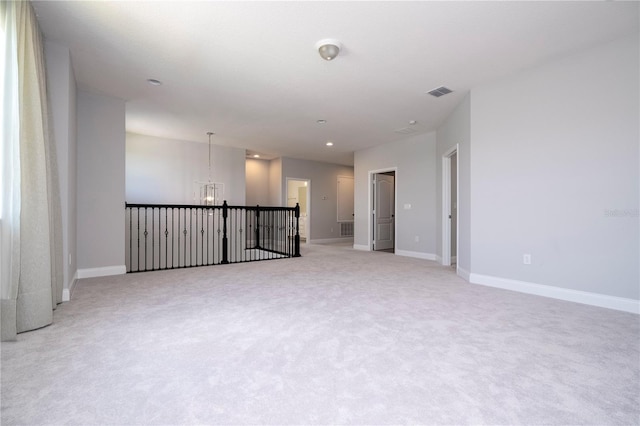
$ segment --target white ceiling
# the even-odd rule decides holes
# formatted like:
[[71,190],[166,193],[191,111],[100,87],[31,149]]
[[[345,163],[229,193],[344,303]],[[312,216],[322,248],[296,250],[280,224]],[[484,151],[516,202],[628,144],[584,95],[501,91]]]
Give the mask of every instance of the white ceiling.
[[[433,131],[473,87],[562,56],[639,31],[639,4],[635,2],[273,2],[153,1],[145,2],[79,1],[75,2],[33,2],[45,38],[69,46],[79,89],[126,99],[126,131],[175,139],[207,142],[207,130],[215,131],[214,143],[247,149],[268,155],[310,159],[353,165],[353,151],[408,137],[393,130],[409,127],[417,133]],[[333,37],[343,43],[343,50],[333,62],[322,61],[314,47],[317,40]],[[444,84],[455,92],[438,99],[428,95],[427,91]],[[145,81],[150,78],[161,80],[163,85],[155,88]],[[557,88],[540,88],[549,91],[550,99]],[[330,139],[335,145],[329,149],[324,143]],[[327,119],[327,124],[316,124],[317,119]]]

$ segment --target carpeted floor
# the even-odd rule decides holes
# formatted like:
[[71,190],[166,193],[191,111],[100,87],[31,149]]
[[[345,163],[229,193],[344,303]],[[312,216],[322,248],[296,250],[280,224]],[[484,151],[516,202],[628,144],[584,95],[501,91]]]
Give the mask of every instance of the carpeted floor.
[[428,261],[330,246],[304,245],[302,258],[87,279],[78,283],[71,302],[59,306],[52,326],[19,335],[17,342],[2,343],[2,425],[74,424],[89,425],[188,424],[640,424],[640,329],[637,315],[468,284],[447,268]]

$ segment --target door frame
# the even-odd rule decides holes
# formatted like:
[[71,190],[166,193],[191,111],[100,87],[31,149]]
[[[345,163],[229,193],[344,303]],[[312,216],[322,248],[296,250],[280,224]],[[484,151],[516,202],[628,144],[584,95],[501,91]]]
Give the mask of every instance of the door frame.
[[285,206],[288,206],[288,189],[289,181],[303,181],[307,183],[306,187],[307,197],[307,207],[306,232],[306,238],[305,242],[309,243],[311,239],[311,196],[310,192],[311,188],[311,180],[305,178],[285,177],[285,194],[284,192],[285,199]]
[[[455,201],[458,212],[459,210],[459,165],[460,161],[459,144],[457,144],[445,152],[442,157],[442,258],[442,265],[447,266],[451,266],[451,227],[448,217],[451,213],[450,209],[451,203],[451,159],[454,154],[457,154],[456,159],[457,163],[456,172],[456,199]],[[459,250],[459,213],[456,216],[456,252]],[[456,258],[456,269],[457,269],[458,262]]]
[[373,227],[375,224],[373,221],[373,212],[374,208],[373,201],[373,176],[376,174],[394,172],[394,255],[397,250],[396,238],[397,234],[397,205],[398,199],[397,194],[398,178],[397,167],[389,167],[386,168],[368,171],[368,243],[369,251],[373,251]]

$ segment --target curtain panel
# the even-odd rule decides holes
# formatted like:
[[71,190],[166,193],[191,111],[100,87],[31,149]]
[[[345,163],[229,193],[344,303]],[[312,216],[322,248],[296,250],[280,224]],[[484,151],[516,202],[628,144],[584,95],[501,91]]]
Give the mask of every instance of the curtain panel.
[[[53,310],[62,297],[62,259],[61,218],[55,152],[49,132],[43,45],[36,17],[29,1],[2,2],[2,20],[5,24],[5,30],[14,32],[5,38],[5,48],[11,55],[17,67],[17,81],[12,81],[9,85],[17,85],[17,112],[8,113],[18,118],[7,123],[3,120],[3,135],[8,132],[12,135],[3,142],[3,161],[8,155],[19,160],[19,167],[9,170],[15,174],[6,181],[3,167],[3,193],[7,190],[13,194],[12,201],[19,200],[18,205],[3,205],[2,228],[2,340],[14,340],[17,333],[46,326],[53,321]],[[4,96],[3,103],[3,116],[7,113],[6,109],[14,107],[16,103]],[[9,216],[3,213],[8,209],[14,209]],[[6,47],[7,39],[15,44]],[[5,75],[4,88],[8,86]],[[10,129],[4,129],[6,123]]]

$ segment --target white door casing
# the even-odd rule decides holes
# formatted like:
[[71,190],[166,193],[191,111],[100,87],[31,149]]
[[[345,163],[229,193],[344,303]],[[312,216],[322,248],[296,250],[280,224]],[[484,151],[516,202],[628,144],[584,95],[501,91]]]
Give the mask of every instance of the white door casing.
[[[301,239],[302,237],[304,242],[310,240],[311,230],[311,183],[310,179],[286,177],[287,203],[287,207],[295,207],[295,204],[301,201],[307,204],[301,207],[300,228],[299,228]],[[301,187],[306,187],[306,196],[304,200],[301,200],[299,195]]]
[[[456,207],[459,210],[459,192],[457,187],[455,192],[457,200],[452,200],[452,192],[451,165],[452,157],[456,155],[455,159],[459,162],[458,148],[457,144],[452,148],[443,154],[442,159],[442,259],[442,264],[450,267],[452,258],[451,248],[452,244],[451,240],[453,215],[451,209],[453,203]],[[455,218],[456,222],[455,227],[458,231],[458,217],[457,213]],[[456,185],[458,185],[459,180],[457,175],[456,180]],[[458,166],[456,169],[457,174],[459,174]],[[459,247],[456,241],[455,248]],[[456,239],[458,234],[456,231]]]

